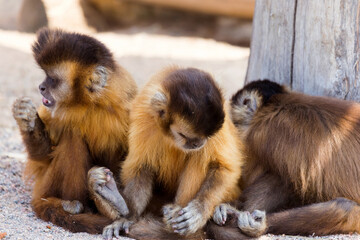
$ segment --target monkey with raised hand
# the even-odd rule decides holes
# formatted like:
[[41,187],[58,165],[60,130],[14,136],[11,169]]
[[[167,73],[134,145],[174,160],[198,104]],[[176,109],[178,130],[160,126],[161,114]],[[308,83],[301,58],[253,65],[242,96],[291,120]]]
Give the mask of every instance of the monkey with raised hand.
[[238,130],[240,138],[245,144],[246,157],[244,165],[243,178],[244,189],[238,203],[239,210],[226,204],[218,206],[214,214],[214,221],[223,227],[212,224],[209,229],[212,238],[219,239],[239,239],[259,236],[266,233],[277,234],[304,235],[324,235],[355,232],[360,233],[360,180],[360,104],[348,101],[325,97],[317,97],[289,91],[284,87],[268,80],[251,82],[233,96],[231,103],[231,117]]
[[[108,239],[114,235],[119,237],[119,231],[124,230],[131,237],[139,239],[166,239],[197,238],[200,231],[212,214],[216,205],[224,201],[232,201],[239,195],[238,182],[241,170],[242,156],[236,136],[236,128],[226,114],[224,101],[220,89],[209,74],[199,69],[170,67],[154,76],[134,100],[131,113],[131,122],[129,140],[129,153],[122,166],[121,180],[124,185],[123,195],[129,205],[130,211],[129,217],[119,219],[104,229],[104,237]],[[152,207],[153,191],[160,185],[161,190],[174,195],[173,202],[163,206],[162,211],[164,224],[147,219],[138,221],[148,207]]]
[[[111,174],[107,174],[96,182],[87,180],[88,171],[93,167],[88,176],[95,175],[100,170],[94,166],[103,166],[118,174],[120,167],[120,163],[125,157],[128,151],[128,137],[130,104],[136,93],[136,85],[130,75],[122,68],[116,64],[110,51],[99,41],[86,35],[65,32],[61,30],[52,30],[44,28],[38,32],[36,41],[33,46],[33,51],[36,62],[44,71],[46,78],[39,86],[43,104],[37,111],[30,99],[24,98],[16,100],[13,106],[13,115],[18,124],[28,155],[26,173],[30,176],[34,176],[35,182],[31,204],[37,216],[46,221],[50,221],[73,232],[81,232],[98,233],[114,219],[129,212],[123,198],[119,194],[113,205],[100,204],[102,196],[97,193],[105,195],[108,189],[115,188],[116,184]],[[96,208],[90,198],[95,200]]]

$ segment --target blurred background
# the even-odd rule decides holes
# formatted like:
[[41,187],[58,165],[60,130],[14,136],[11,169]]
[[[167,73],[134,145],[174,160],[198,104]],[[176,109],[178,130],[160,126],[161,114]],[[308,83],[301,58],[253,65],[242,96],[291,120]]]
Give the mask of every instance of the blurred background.
[[31,186],[22,180],[22,173],[26,156],[16,124],[12,116],[11,107],[16,98],[25,96],[30,97],[37,106],[41,104],[41,97],[38,91],[38,86],[43,80],[45,76],[36,64],[32,56],[31,47],[35,39],[35,32],[43,26],[56,27],[88,34],[100,40],[113,52],[117,62],[128,70],[141,88],[150,77],[165,66],[174,64],[184,67],[196,67],[210,72],[223,88],[227,99],[243,85],[247,68],[252,27],[252,18],[256,0],[0,0],[0,172],[0,218],[7,221],[0,221],[0,239],[36,239],[102,239],[98,236],[92,236],[85,234],[73,234],[36,218],[30,206]]
[[35,31],[44,26],[61,28],[71,31],[81,32],[94,36],[106,44],[114,54],[117,61],[130,72],[140,87],[155,73],[164,67],[173,64],[185,67],[195,67],[200,68],[211,73],[224,89],[224,93],[227,98],[237,91],[243,84],[247,68],[252,27],[252,18],[256,0],[104,0],[0,0],[0,82],[1,86],[0,95],[0,109],[5,109],[4,117],[0,117],[0,126],[10,126],[11,113],[7,111],[16,97],[29,96],[37,103],[41,103],[37,88],[44,76],[35,63],[31,51],[31,46],[35,38]]
[[[211,73],[224,89],[224,93],[227,98],[243,85],[247,68],[252,27],[251,23],[256,0],[100,0],[0,0],[0,84],[3,86],[0,91],[0,109],[9,108],[15,98],[24,95],[33,97],[35,102],[40,103],[40,98],[36,88],[44,76],[34,62],[31,51],[31,46],[35,38],[35,32],[40,28],[45,26],[62,28],[67,30],[90,34],[105,43],[114,54],[117,61],[131,73],[140,87],[149,79],[151,75],[168,65],[174,64],[185,67],[191,66],[203,69]],[[10,112],[5,111],[6,118],[0,118],[0,126],[9,125],[7,118],[11,118]]]
[[[106,0],[0,0],[0,51],[1,59],[0,80],[7,82],[26,82],[26,88],[36,87],[41,81],[42,74],[34,64],[31,54],[31,45],[35,38],[34,33],[40,28],[45,26],[62,28],[71,31],[75,31],[90,34],[104,42],[111,50],[119,63],[127,68],[141,87],[150,76],[163,67],[170,64],[198,67],[210,72],[224,88],[227,97],[241,87],[244,80],[247,64],[251,34],[251,22],[256,0]],[[18,94],[27,93],[26,89]]]

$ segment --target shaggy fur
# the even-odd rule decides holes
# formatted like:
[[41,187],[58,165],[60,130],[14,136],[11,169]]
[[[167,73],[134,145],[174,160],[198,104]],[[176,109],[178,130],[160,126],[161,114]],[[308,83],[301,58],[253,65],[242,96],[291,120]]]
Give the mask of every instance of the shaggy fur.
[[[50,221],[74,232],[85,231],[91,233],[100,233],[104,227],[112,221],[107,217],[92,214],[98,212],[90,198],[90,193],[87,186],[87,173],[90,168],[96,165],[105,166],[115,173],[119,172],[120,168],[119,164],[126,156],[128,149],[129,110],[131,101],[136,93],[136,86],[132,78],[124,69],[116,65],[109,50],[100,42],[88,36],[56,30],[42,29],[38,34],[38,38],[33,47],[35,58],[46,74],[46,80],[39,86],[43,94],[56,103],[52,108],[41,106],[36,114],[35,127],[27,130],[21,129],[21,133],[28,153],[28,160],[26,170],[27,175],[35,177],[32,201],[33,208],[38,217],[46,221]],[[65,211],[63,205],[65,200],[79,200],[78,206],[83,205],[84,213],[73,215]],[[22,115],[23,107],[21,101],[14,104],[14,115],[20,127],[26,120]]]
[[[169,219],[177,218],[179,210],[188,211],[190,222],[194,219],[198,219],[192,224],[185,223],[183,236],[173,233],[174,229],[166,228],[165,224],[153,219],[135,223],[130,229],[129,236],[141,239],[171,238],[175,239],[192,238],[199,235],[191,235],[201,229],[211,216],[216,205],[224,201],[231,201],[237,198],[239,193],[238,182],[241,173],[242,157],[236,135],[236,130],[229,117],[225,114],[223,98],[218,87],[208,74],[196,69],[182,69],[171,67],[154,76],[134,100],[131,115],[131,123],[129,139],[129,154],[122,166],[121,179],[125,186],[123,193],[132,211],[133,220],[145,213],[145,208],[154,208],[151,201],[156,184],[164,192],[174,195],[173,204],[166,205],[163,211],[165,223],[170,227]],[[174,136],[178,133],[170,131],[176,126],[189,136],[193,134],[192,138],[203,138],[207,140],[203,147],[195,150],[187,151],[180,147]],[[194,121],[187,121],[194,107],[193,117]],[[157,208],[157,214],[163,205],[158,203]],[[188,90],[195,85],[199,91],[193,92],[197,89]],[[198,122],[202,119],[208,119],[208,122]],[[175,99],[178,107],[174,103]]]
[[[232,120],[237,123],[240,136],[246,144],[247,157],[244,172],[244,190],[237,206],[242,210],[251,212],[257,209],[267,211],[265,232],[258,232],[257,235],[265,233],[300,235],[323,235],[341,233],[360,232],[360,223],[358,219],[360,215],[360,184],[358,180],[360,175],[360,104],[331,98],[310,96],[285,90],[278,84],[268,81],[256,81],[246,86],[232,98]],[[217,239],[223,239],[228,230],[233,233],[237,225],[242,228],[241,223],[235,221],[231,227],[220,228],[213,226],[212,231]],[[245,111],[252,112],[249,119],[243,116]],[[243,235],[238,232],[236,239],[240,239]],[[264,88],[272,94],[264,94]],[[267,100],[258,104],[260,98]],[[246,99],[246,104],[238,98]]]

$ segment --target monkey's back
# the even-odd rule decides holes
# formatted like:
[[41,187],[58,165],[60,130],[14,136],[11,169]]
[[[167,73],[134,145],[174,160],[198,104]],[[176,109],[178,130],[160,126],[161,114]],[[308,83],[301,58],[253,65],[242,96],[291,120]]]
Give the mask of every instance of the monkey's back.
[[347,197],[360,203],[360,104],[331,98],[316,97],[295,93],[273,95],[268,103],[261,107],[256,113],[246,136],[250,157],[255,164],[260,162],[270,171],[281,176],[303,199],[311,201],[323,201],[332,199],[336,197]]

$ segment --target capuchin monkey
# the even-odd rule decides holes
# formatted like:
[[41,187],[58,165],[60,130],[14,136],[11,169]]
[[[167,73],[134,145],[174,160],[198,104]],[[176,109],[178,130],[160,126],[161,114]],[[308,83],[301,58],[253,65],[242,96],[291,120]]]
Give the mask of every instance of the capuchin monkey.
[[[243,239],[249,237],[256,237],[266,233],[277,234],[304,235],[319,236],[333,234],[360,233],[360,180],[360,104],[348,101],[325,97],[315,97],[289,91],[284,87],[268,80],[250,82],[234,95],[231,101],[231,117],[238,130],[241,141],[245,143],[245,153],[246,157],[243,174],[244,190],[238,202],[234,207],[224,204],[217,207],[214,216],[214,222],[225,227],[210,224],[209,231],[212,238],[217,239]],[[236,210],[235,206],[242,211]]]
[[[121,231],[125,231],[129,237],[140,239],[174,239],[191,238],[198,239],[203,236],[202,228],[212,215],[215,207],[222,202],[235,200],[239,194],[238,181],[240,177],[243,156],[239,147],[241,143],[237,140],[235,127],[226,113],[224,101],[220,89],[209,74],[198,69],[170,67],[154,76],[134,100],[131,113],[131,122],[129,138],[129,154],[122,165],[121,176],[121,181],[124,186],[123,195],[127,202],[130,209],[130,216],[120,218],[105,228],[103,234],[105,238],[110,239],[113,235],[118,236]],[[137,221],[151,208],[161,212],[161,206],[163,223],[150,217]],[[155,194],[160,188],[163,197],[167,194],[174,196],[169,200],[173,203],[165,204],[160,200],[153,201]],[[111,198],[108,202],[112,203]]]
[[[129,110],[131,102],[135,96],[137,87],[130,75],[121,67],[116,64],[111,53],[102,43],[91,37],[85,35],[65,32],[61,30],[52,30],[44,28],[37,33],[37,39],[32,48],[36,62],[43,70],[46,76],[45,80],[39,85],[43,105],[37,110],[29,98],[23,98],[16,100],[13,106],[13,115],[19,127],[28,155],[26,170],[27,176],[34,177],[34,186],[31,204],[37,216],[46,221],[50,221],[73,232],[101,233],[103,228],[121,215],[126,216],[129,211],[123,198],[119,195],[116,203],[119,207],[116,212],[109,213],[106,205],[97,204],[101,201],[99,193],[104,193],[108,187],[114,187],[115,182],[94,183],[87,180],[88,171],[95,166],[103,166],[110,170],[117,175],[120,169],[120,163],[125,157],[128,151]],[[96,174],[96,167],[89,174]],[[91,198],[95,201],[97,208]]]

